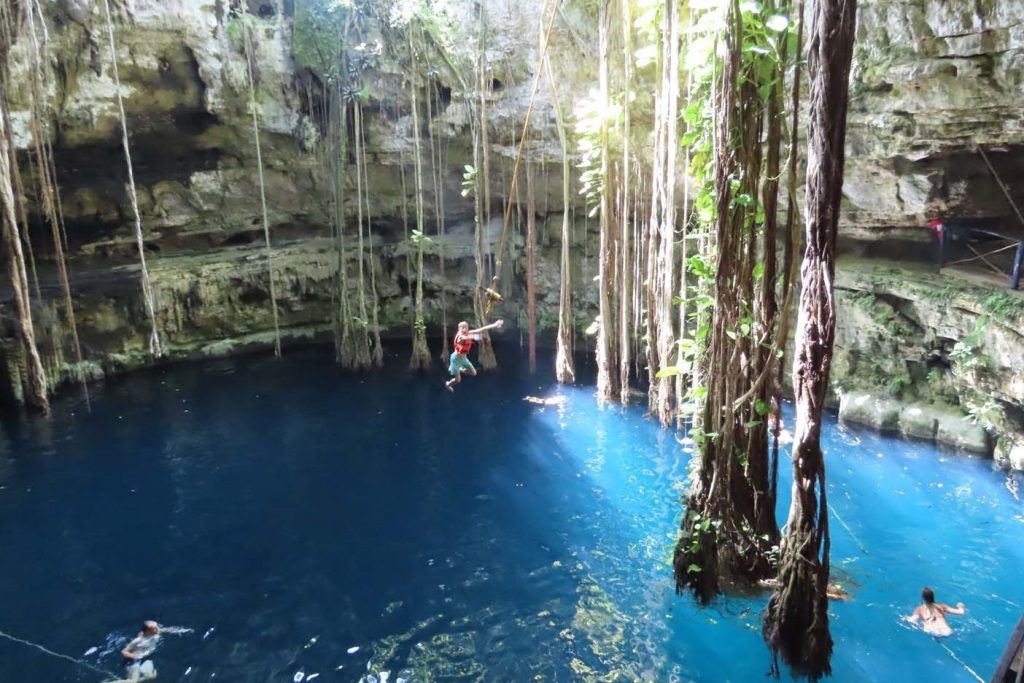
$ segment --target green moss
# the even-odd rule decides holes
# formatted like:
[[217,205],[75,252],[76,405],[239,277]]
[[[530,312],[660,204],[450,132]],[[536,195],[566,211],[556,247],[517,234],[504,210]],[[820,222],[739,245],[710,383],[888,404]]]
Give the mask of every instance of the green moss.
[[981,306],[983,311],[992,317],[1004,319],[1024,317],[1024,297],[1007,291],[992,293],[983,300]]

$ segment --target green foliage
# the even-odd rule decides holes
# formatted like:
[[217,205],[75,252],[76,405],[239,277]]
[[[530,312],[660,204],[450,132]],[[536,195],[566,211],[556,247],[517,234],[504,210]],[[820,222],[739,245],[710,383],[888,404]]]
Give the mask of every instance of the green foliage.
[[973,390],[965,390],[960,398],[961,404],[973,422],[990,431],[1005,431],[1007,418],[1005,409],[1002,403],[992,395]]
[[345,42],[347,30],[355,10],[352,2],[341,0],[323,0],[325,1],[296,3],[293,27],[293,53],[298,67],[309,69],[328,82],[336,82],[342,75],[342,58],[347,47]]
[[991,317],[1003,319],[1018,317],[1024,317],[1024,297],[1007,291],[1002,291],[990,294],[982,303],[982,310]]
[[911,386],[912,383],[910,377],[906,375],[897,375],[890,377],[886,384],[886,389],[889,394],[895,397],[900,397],[905,389]]
[[557,311],[539,312],[536,320],[537,328],[540,330],[550,330],[557,329],[559,320]]
[[987,315],[978,319],[972,332],[964,337],[956,343],[950,353],[951,358],[959,370],[970,372],[986,370],[992,362],[981,350],[984,338],[984,330],[991,320]]
[[575,109],[577,145],[581,160],[577,165],[581,172],[580,179],[580,194],[586,198],[586,204],[591,207],[590,216],[596,215],[604,186],[604,179],[601,167],[602,154],[607,146],[610,153],[621,150],[621,140],[618,136],[618,129],[616,125],[625,114],[620,95],[617,102],[613,100],[609,106],[605,106],[598,91],[593,89],[579,101]]
[[476,188],[476,183],[478,175],[478,170],[472,165],[468,164],[464,166],[461,195],[464,197],[470,197],[474,195]]
[[227,35],[232,46],[237,50],[241,51],[243,48],[243,42],[242,25],[240,19],[231,19],[227,25]]

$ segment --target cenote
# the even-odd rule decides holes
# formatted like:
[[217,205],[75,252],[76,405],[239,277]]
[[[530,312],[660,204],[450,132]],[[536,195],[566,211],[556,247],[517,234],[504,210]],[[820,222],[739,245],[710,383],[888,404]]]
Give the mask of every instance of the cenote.
[[91,683],[175,682],[746,682],[764,680],[1021,682],[1024,659],[1024,290],[1023,0],[0,0],[0,680]]
[[[690,455],[678,439],[634,407],[597,407],[590,385],[555,386],[548,367],[531,377],[512,349],[499,349],[502,370],[465,382],[453,396],[443,391],[440,379],[393,371],[359,377],[336,370],[329,350],[288,354],[285,359],[246,357],[153,369],[114,380],[94,390],[91,413],[73,396],[57,401],[52,419],[8,424],[0,458],[0,629],[115,673],[121,670],[119,649],[144,617],[195,629],[190,635],[167,636],[154,657],[161,680],[282,681],[318,674],[322,681],[598,680],[747,681],[763,679],[769,660],[758,628],[766,596],[724,598],[703,610],[688,596],[675,596],[670,559],[680,520],[680,487],[687,479]],[[967,666],[986,677],[1021,609],[1020,568],[1024,562],[1024,510],[1015,479],[992,469],[991,463],[842,427],[829,417],[823,439],[829,471],[833,574],[853,597],[831,605],[835,681],[975,680]],[[0,638],[0,680],[98,681],[102,674]],[[902,623],[924,584],[936,586],[940,600],[966,602],[967,616],[951,619],[956,635],[941,643]],[[564,397],[563,404],[541,406],[523,400],[525,396]]]

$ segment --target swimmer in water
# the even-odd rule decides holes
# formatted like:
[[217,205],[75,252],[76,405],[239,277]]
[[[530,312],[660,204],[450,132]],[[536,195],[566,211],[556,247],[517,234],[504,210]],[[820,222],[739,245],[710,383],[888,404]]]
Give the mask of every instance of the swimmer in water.
[[922,591],[922,598],[924,602],[916,608],[912,614],[905,619],[913,624],[920,620],[924,631],[932,636],[943,637],[950,636],[953,632],[946,620],[945,614],[962,615],[966,614],[963,602],[958,602],[956,608],[951,607],[945,604],[936,602],[933,590],[926,586]]
[[127,669],[128,676],[126,681],[132,682],[156,678],[156,671],[152,662],[146,659],[154,652],[158,645],[162,634],[177,634],[190,633],[191,629],[179,627],[161,627],[156,621],[148,620],[143,622],[142,631],[121,650]]
[[159,641],[161,630],[156,621],[148,620],[143,622],[142,631],[122,649],[121,653],[124,658],[128,676],[126,681],[138,681],[156,677],[156,673],[151,661],[146,661],[156,648]]

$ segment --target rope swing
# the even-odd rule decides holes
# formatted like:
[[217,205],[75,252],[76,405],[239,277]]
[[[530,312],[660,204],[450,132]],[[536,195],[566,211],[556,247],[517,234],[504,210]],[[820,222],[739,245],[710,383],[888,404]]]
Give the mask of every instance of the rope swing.
[[510,221],[513,203],[516,193],[517,178],[524,147],[543,69],[542,66],[546,57],[554,22],[558,12],[555,1],[545,2],[543,16],[549,6],[551,7],[551,15],[547,25],[544,41],[539,58],[532,91],[513,167],[511,180],[506,207],[503,218],[502,235],[495,261],[495,271],[490,286],[483,289],[487,296],[487,302],[485,308],[485,323],[490,318],[494,303],[505,301],[497,289],[502,267],[503,258],[508,242]]

